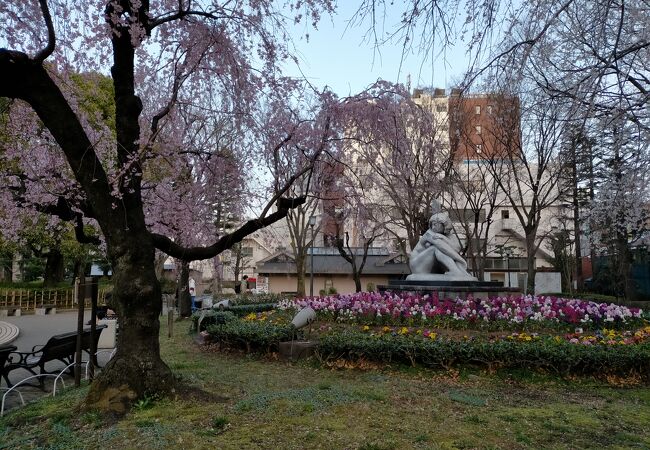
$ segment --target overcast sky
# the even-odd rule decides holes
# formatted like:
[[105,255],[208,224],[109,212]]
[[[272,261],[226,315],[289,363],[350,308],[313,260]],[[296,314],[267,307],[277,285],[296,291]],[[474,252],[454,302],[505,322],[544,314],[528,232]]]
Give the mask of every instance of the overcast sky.
[[[400,43],[385,44],[376,50],[364,35],[369,27],[347,27],[348,22],[355,12],[356,2],[339,2],[338,14],[331,18],[323,17],[318,30],[309,29],[309,42],[300,36],[306,32],[305,26],[297,27],[293,30],[302,72],[314,85],[320,88],[327,85],[339,95],[343,96],[359,92],[379,78],[390,81],[406,83],[410,74],[411,87],[451,87],[461,76],[467,65],[463,46],[459,45],[434,59],[430,52],[428,56],[420,54],[407,54],[400,67],[403,51]],[[399,16],[386,18],[384,27],[386,32],[399,20]],[[286,66],[286,72],[293,76],[300,76],[300,71],[294,64]]]

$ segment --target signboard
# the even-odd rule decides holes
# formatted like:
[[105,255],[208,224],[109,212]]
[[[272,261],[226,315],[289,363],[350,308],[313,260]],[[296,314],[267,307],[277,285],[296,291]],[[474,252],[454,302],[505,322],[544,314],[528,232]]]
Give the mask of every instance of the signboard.
[[268,278],[265,276],[258,276],[256,282],[256,288],[257,292],[264,293],[268,293],[269,291],[269,287]]

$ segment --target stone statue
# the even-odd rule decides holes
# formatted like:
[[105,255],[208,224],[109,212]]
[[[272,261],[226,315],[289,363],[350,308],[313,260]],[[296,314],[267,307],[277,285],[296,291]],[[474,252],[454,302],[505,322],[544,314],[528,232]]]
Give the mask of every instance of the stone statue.
[[429,229],[423,234],[411,253],[409,264],[411,273],[406,280],[433,281],[466,281],[477,279],[467,272],[467,262],[459,255],[460,243],[453,233],[453,225],[447,213],[442,210],[440,204],[434,199],[432,203],[432,214],[429,220]]

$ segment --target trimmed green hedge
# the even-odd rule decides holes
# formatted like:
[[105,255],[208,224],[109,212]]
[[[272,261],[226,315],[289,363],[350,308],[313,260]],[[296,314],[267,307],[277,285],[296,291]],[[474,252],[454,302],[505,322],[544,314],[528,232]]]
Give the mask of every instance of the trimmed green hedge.
[[249,352],[256,351],[268,352],[277,350],[279,342],[284,341],[291,340],[296,330],[292,325],[281,326],[270,324],[265,322],[247,321],[234,319],[222,325],[213,324],[207,327],[211,340],[231,348],[239,348],[244,349]]
[[484,367],[493,369],[521,367],[546,370],[560,375],[577,374],[599,375],[612,374],[626,375],[632,372],[648,378],[650,371],[650,344],[620,345],[613,346],[572,344],[564,341],[558,342],[550,338],[524,342],[501,341],[487,342],[478,340],[456,341],[439,339],[435,340],[427,340],[417,337],[385,335],[381,336],[373,336],[354,331],[347,331],[342,333],[326,335],[321,338],[318,353],[323,360],[343,358],[354,360],[363,358],[376,361],[405,363],[414,365],[419,364],[426,367],[447,368],[466,365]]
[[[207,325],[216,324],[216,316],[226,312],[237,317],[243,317],[249,314],[275,310],[276,305],[272,303],[268,303],[266,304],[261,304],[239,305],[221,309],[214,309],[206,311],[202,324],[202,330],[207,328]],[[192,329],[195,330],[200,316],[203,312],[199,310],[193,313],[191,317],[193,324]]]
[[223,309],[225,311],[229,311],[238,316],[242,317],[247,315],[251,313],[256,313],[274,310],[278,306],[274,303],[261,303],[259,304],[250,304],[236,305],[228,307]]

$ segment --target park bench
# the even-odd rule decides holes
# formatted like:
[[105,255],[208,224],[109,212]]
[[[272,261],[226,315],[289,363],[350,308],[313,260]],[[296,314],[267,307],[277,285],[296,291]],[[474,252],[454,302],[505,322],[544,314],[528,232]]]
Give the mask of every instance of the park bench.
[[[54,361],[61,361],[66,367],[73,363],[76,351],[77,332],[70,332],[57,335],[51,337],[46,344],[34,346],[31,352],[11,352],[9,356],[9,363],[5,368],[5,378],[9,386],[11,386],[8,376],[11,371],[18,369],[24,369],[28,371],[33,375],[56,373],[59,371],[48,372],[45,368],[46,363]],[[91,330],[88,328],[83,330],[82,337],[82,350],[90,353],[91,345]],[[95,342],[95,349],[97,346],[97,342],[102,331],[107,326],[101,325],[96,327]],[[39,379],[40,387],[43,387],[43,379]],[[92,355],[93,362],[96,364],[95,355]],[[73,372],[72,366],[69,372]]]
[[56,305],[54,304],[48,304],[46,305],[44,304],[39,307],[35,307],[35,315],[39,315],[56,314]]
[[20,306],[8,305],[6,306],[0,307],[0,317],[17,316],[21,316],[21,314],[22,310]]
[[8,372],[6,366],[6,362],[8,361],[9,355],[15,351],[18,347],[12,345],[0,346],[0,383],[3,377],[9,387]]

